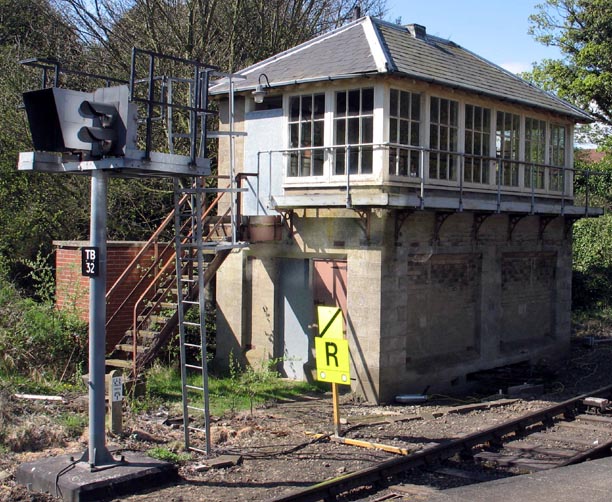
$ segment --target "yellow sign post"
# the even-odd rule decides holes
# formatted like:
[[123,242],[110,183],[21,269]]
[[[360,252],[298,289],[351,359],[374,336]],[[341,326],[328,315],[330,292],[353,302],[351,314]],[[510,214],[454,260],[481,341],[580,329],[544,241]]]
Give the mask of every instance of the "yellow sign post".
[[343,335],[343,318],[340,308],[321,306],[317,307],[319,336],[315,338],[315,352],[317,380],[332,383],[332,393],[335,435],[340,436],[340,426],[339,403],[338,384],[350,385],[350,363],[348,342]]

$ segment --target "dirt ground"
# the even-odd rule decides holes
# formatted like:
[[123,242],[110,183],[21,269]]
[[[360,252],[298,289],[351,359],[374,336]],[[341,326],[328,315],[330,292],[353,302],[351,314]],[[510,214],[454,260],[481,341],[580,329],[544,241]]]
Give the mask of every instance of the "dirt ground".
[[[372,465],[399,454],[386,451],[343,444],[329,440],[328,435],[333,432],[331,394],[311,396],[289,402],[270,403],[251,414],[247,412],[233,417],[213,417],[212,430],[213,455],[209,459],[197,455],[179,466],[179,483],[114,500],[168,502],[200,500],[225,502],[269,500],[281,494]],[[570,359],[555,372],[520,368],[484,375],[489,387],[482,395],[457,397],[431,396],[426,403],[383,406],[372,406],[354,401],[350,395],[343,395],[341,400],[342,432],[344,437],[403,449],[409,452],[485,428],[581,393],[612,384],[612,345],[607,338],[588,347],[585,337],[574,339]],[[109,449],[118,451],[135,450],[144,452],[155,447],[179,450],[182,444],[182,430],[168,422],[167,410],[160,409],[150,415],[127,416],[124,436],[108,438]],[[14,483],[12,475],[17,465],[40,457],[71,452],[80,453],[86,448],[87,432],[78,440],[63,447],[16,453],[0,449],[0,501],[50,501],[55,499],[47,495],[31,494]],[[22,402],[6,395],[0,405],[0,419],[9,420],[11,413],[30,413],[33,418],[42,414],[41,428],[53,429],[53,417],[67,408],[83,406],[82,397],[63,404]],[[544,385],[544,389],[520,396],[499,395],[494,389],[525,382]],[[397,483],[436,484],[435,474],[412,473]],[[220,456],[229,456],[237,465],[221,468],[206,468]],[[351,500],[376,500],[359,495]]]

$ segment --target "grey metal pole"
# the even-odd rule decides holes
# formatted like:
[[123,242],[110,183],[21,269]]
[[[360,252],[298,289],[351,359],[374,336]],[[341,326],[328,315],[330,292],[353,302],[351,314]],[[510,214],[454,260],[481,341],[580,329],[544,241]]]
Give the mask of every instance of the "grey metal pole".
[[99,255],[99,267],[98,276],[90,278],[89,330],[89,447],[86,459],[92,467],[113,463],[114,459],[106,447],[105,442],[105,345],[106,297],[107,255],[106,243],[107,221],[107,201],[108,173],[102,170],[93,170],[91,174],[91,199],[90,232],[91,246],[97,248]]

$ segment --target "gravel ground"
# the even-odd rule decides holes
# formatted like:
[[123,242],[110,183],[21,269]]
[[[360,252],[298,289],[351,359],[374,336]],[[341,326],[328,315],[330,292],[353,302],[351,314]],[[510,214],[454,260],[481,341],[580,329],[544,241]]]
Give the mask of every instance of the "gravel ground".
[[[201,500],[225,502],[269,500],[275,496],[393,458],[397,453],[328,441],[327,436],[333,431],[331,395],[316,395],[295,401],[270,404],[253,412],[230,417],[214,418],[212,427],[213,458],[195,457],[179,466],[181,481],[173,485],[115,500],[160,502]],[[526,380],[544,384],[544,394],[520,397],[493,395],[465,396],[452,398],[436,396],[421,405],[372,406],[353,401],[350,395],[343,396],[341,402],[342,430],[344,437],[414,451],[424,447],[492,426],[578,394],[585,393],[612,383],[612,343],[602,342],[587,348],[580,337],[573,344],[570,358],[558,372],[501,372],[487,377],[493,388],[514,378],[519,383]],[[108,439],[110,449],[146,451],[156,446],[178,450],[182,443],[182,431],[166,424],[167,410],[161,409],[152,414],[127,417],[124,436]],[[49,496],[28,494],[24,489],[16,486],[12,478],[15,466],[32,459],[68,452],[82,452],[86,445],[86,431],[82,439],[59,448],[16,453],[0,449],[0,500],[55,500]],[[47,417],[40,427],[53,423],[53,417],[65,411],[60,404],[25,403],[4,397],[4,412],[0,401],[0,419],[10,420],[11,414]],[[429,470],[412,472],[397,482],[407,486],[424,484],[440,488],[455,486],[462,481]],[[222,455],[232,455],[239,463],[231,467],[205,469],[206,464]],[[495,477],[495,473],[481,472],[483,480]],[[77,399],[67,406],[83,406]],[[368,500],[367,495],[360,495],[355,500]],[[467,406],[481,402],[480,409]],[[413,494],[404,500],[416,500]]]

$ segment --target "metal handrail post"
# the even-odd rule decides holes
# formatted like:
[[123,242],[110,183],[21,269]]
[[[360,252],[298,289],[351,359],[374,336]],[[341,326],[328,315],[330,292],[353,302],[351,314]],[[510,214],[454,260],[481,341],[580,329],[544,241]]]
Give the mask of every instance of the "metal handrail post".
[[352,208],[352,202],[350,190],[350,156],[351,146],[347,144],[346,149],[345,165],[346,173],[346,208]]

